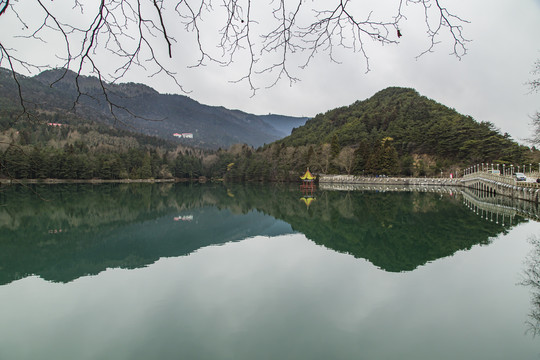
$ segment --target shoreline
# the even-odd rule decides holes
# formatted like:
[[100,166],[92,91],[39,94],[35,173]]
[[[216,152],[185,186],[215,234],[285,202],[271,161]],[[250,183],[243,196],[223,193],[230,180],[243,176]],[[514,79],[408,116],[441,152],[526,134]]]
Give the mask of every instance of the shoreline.
[[117,183],[167,183],[186,182],[191,181],[188,179],[116,179],[112,180],[98,179],[84,179],[86,180],[78,179],[0,179],[0,184],[5,185],[28,184],[94,184]]
[[[455,178],[438,178],[392,177],[374,177],[347,175],[321,175],[318,179],[318,183],[325,184],[383,184],[404,185],[459,185],[461,181]],[[188,179],[178,178],[156,179],[84,179],[56,179],[52,178],[40,179],[12,179],[0,178],[0,185],[29,184],[96,184],[119,183],[168,183],[191,182],[197,182],[201,183],[219,181],[224,181],[221,179],[209,179],[203,178]]]

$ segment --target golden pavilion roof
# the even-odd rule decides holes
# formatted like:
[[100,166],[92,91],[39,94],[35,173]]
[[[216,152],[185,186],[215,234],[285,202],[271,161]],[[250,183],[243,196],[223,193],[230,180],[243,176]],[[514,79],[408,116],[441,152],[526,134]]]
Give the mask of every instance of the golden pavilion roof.
[[316,200],[315,198],[311,197],[302,197],[300,200],[304,202],[307,206],[308,208],[309,206],[312,202]]
[[314,180],[315,178],[310,172],[308,168],[306,172],[303,176],[299,177],[303,180]]

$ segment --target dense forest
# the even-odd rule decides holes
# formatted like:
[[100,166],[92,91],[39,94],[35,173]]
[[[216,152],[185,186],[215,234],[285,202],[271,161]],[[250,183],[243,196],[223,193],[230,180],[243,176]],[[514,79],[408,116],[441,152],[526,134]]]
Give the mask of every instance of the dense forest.
[[500,134],[490,122],[478,122],[434,101],[419,95],[415,90],[402,88],[388,88],[365,100],[318,115],[293,131],[290,136],[256,149],[246,144],[235,144],[226,149],[193,148],[154,136],[145,135],[84,118],[78,115],[56,109],[43,110],[36,119],[21,118],[13,107],[5,106],[0,109],[0,176],[7,178],[28,179],[56,178],[61,179],[154,179],[172,178],[197,179],[201,177],[234,181],[293,181],[309,167],[313,173],[336,173],[365,175],[446,176],[450,173],[459,175],[464,167],[478,163],[513,164],[536,163],[537,151],[518,144],[507,134]]
[[39,119],[28,119],[18,117],[16,112],[3,109],[0,112],[0,175],[5,178],[28,179],[90,179],[94,178],[107,179],[132,179],[199,176],[194,169],[200,168],[200,150],[187,148],[156,137],[152,137],[83,119],[74,115],[60,112],[40,114]]
[[377,93],[369,99],[356,102],[350,106],[338,108],[317,116],[309,121],[302,127],[293,130],[291,135],[277,142],[274,146],[302,148],[307,148],[305,157],[310,166],[321,172],[336,171],[350,173],[421,175],[429,175],[457,170],[461,167],[478,163],[523,163],[531,156],[529,148],[518,144],[507,134],[501,134],[491,122],[478,122],[430,99],[419,95],[414,89],[391,87]]
[[253,152],[246,151],[225,176],[239,180],[253,179],[270,180],[290,179],[308,168],[314,173],[335,173],[371,176],[375,175],[434,176],[462,175],[462,168],[478,163],[511,164],[537,163],[538,151],[519,144],[507,134],[502,134],[489,122],[478,122],[430,99],[420,95],[412,89],[394,87],[383,90],[366,100],[332,110],[308,120],[305,125],[293,130],[290,136],[260,148]]

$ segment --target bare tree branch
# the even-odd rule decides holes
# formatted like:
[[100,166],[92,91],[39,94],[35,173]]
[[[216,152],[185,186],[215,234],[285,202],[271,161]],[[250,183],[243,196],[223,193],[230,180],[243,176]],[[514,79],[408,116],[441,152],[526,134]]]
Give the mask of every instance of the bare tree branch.
[[11,74],[16,86],[18,94],[19,103],[21,107],[21,112],[18,117],[25,116],[28,120],[35,119],[35,115],[28,110],[27,104],[30,104],[23,95],[21,83],[20,83],[17,72],[15,71],[14,64],[17,63],[21,66],[27,68],[31,68],[35,66],[29,64],[24,61],[14,57],[11,55],[9,50],[7,49],[0,42],[0,64],[7,61],[9,69],[11,70]]
[[534,68],[531,72],[534,78],[530,81],[528,82],[531,92],[536,92],[540,91],[540,59],[535,62],[534,67]]
[[532,246],[532,250],[528,255],[525,262],[525,269],[522,275],[522,280],[519,284],[529,287],[531,294],[531,309],[529,314],[529,318],[526,322],[528,328],[528,332],[535,336],[540,334],[540,240],[534,236],[528,239]]
[[[442,32],[443,28],[446,28],[453,40],[453,51],[450,53],[460,59],[467,53],[466,44],[470,41],[463,36],[463,24],[469,22],[460,17],[449,12],[446,8],[441,5],[439,0],[411,0],[407,0],[407,2],[422,4],[424,8],[426,25],[428,37],[430,41],[430,45],[427,50],[423,51],[417,58],[429,52],[432,52],[435,46],[441,42],[437,38]],[[438,20],[435,25],[430,25],[430,19],[434,18]],[[434,12],[433,17],[430,13],[430,10]],[[434,10],[432,7],[433,3],[435,5]]]
[[9,0],[3,0],[1,1],[0,2],[0,15],[2,15],[6,10],[9,4]]
[[[533,128],[532,137],[526,140],[531,144],[535,146],[540,145],[540,112],[537,111],[531,118],[532,122],[531,125]],[[531,73],[535,76],[532,80],[528,82],[529,87],[531,93],[540,91],[540,78],[536,78],[540,73],[540,60],[537,60],[534,65],[534,67]]]
[[[130,71],[141,69],[149,76],[164,75],[186,93],[178,74],[167,59],[194,55],[198,58],[191,67],[200,67],[212,63],[227,67],[237,60],[246,63],[244,75],[232,82],[246,82],[254,95],[260,87],[271,87],[284,79],[292,85],[299,80],[293,68],[306,68],[316,56],[325,52],[333,62],[339,63],[335,50],[340,48],[357,53],[364,59],[366,71],[371,71],[366,45],[369,40],[382,45],[398,44],[401,36],[400,24],[408,20],[405,13],[405,4],[423,10],[429,46],[419,56],[433,51],[444,34],[452,40],[451,53],[459,59],[466,54],[468,41],[463,34],[463,26],[468,22],[445,7],[442,0],[395,0],[396,11],[393,16],[386,16],[376,9],[367,9],[349,0],[328,0],[323,5],[302,0],[272,0],[270,4],[245,0],[216,0],[220,5],[214,7],[211,0],[175,0],[168,9],[164,0],[102,0],[95,2],[84,0],[73,0],[72,9],[44,0],[34,0],[38,11],[25,12],[23,5],[33,0],[0,0],[0,22],[8,15],[22,24],[21,40],[51,44],[51,51],[60,62],[40,65],[25,57],[14,56],[15,50],[5,46],[7,39],[0,33],[0,65],[14,71],[22,69],[29,73],[60,67],[65,70],[50,86],[55,86],[71,70],[77,73],[75,80],[78,95],[74,104],[74,109],[82,96],[96,97],[80,87],[80,74],[97,75],[100,85],[100,96],[108,102],[111,114],[118,120],[117,110],[127,111],[112,102],[107,84],[118,82]],[[24,114],[28,112],[20,92]],[[181,36],[182,42],[177,42],[174,36]],[[189,47],[191,43],[196,44],[194,49]]]
[[168,47],[169,57],[172,58],[172,46],[171,41],[168,35],[167,36],[166,28],[164,24],[162,13],[162,8],[157,4],[157,0],[153,0],[154,7],[155,7],[158,14],[161,26],[161,31],[163,32],[163,36],[167,43]]

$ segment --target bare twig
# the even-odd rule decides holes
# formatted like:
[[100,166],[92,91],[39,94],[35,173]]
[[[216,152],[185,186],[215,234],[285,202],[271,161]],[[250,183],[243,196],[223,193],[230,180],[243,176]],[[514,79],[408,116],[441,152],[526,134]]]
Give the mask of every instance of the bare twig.
[[532,295],[531,304],[531,309],[529,315],[529,319],[526,323],[528,326],[528,332],[535,336],[540,334],[540,240],[536,237],[532,236],[529,240],[532,246],[532,250],[527,257],[525,263],[525,269],[523,273],[523,279],[519,284],[529,287]]
[[[433,51],[443,34],[449,35],[452,43],[452,54],[459,59],[466,54],[468,41],[463,34],[463,25],[469,23],[443,6],[443,0],[398,0],[396,15],[386,18],[375,11],[367,11],[349,0],[328,0],[321,9],[304,0],[272,0],[269,5],[249,0],[220,0],[220,6],[214,7],[211,0],[176,0],[168,10],[162,0],[101,0],[97,2],[73,1],[72,11],[89,17],[71,17],[63,14],[66,8],[55,3],[35,0],[40,11],[27,16],[18,12],[22,1],[4,0],[0,9],[2,17],[15,16],[25,29],[29,29],[29,35],[21,36],[21,40],[47,42],[54,36],[63,43],[61,47],[51,49],[65,70],[50,86],[66,78],[68,70],[76,71],[75,84],[77,91],[74,108],[83,96],[96,98],[95,94],[85,92],[80,83],[80,74],[93,74],[99,79],[100,95],[108,104],[111,115],[118,121],[118,110],[130,112],[112,101],[107,84],[120,81],[129,72],[137,68],[143,69],[150,77],[163,75],[175,83],[181,91],[186,92],[178,75],[165,60],[177,53],[196,55],[197,59],[191,67],[200,67],[212,63],[227,67],[238,59],[247,60],[244,75],[232,82],[246,82],[254,95],[260,87],[261,77],[269,88],[284,79],[292,84],[299,80],[291,64],[299,63],[301,69],[309,66],[315,56],[325,52],[333,62],[339,63],[335,50],[341,48],[358,53],[364,59],[366,71],[371,71],[366,42],[373,41],[382,45],[399,43],[401,35],[400,24],[407,20],[404,11],[406,5],[413,5],[423,9],[429,46],[419,56]],[[22,68],[31,73],[38,69],[56,68],[59,64],[36,65],[27,59],[14,57],[13,51],[1,46],[0,51],[0,66],[4,62],[15,73],[15,68]],[[196,47],[192,49],[185,48],[186,41],[179,45],[182,51],[174,51],[178,41],[172,36],[177,30],[175,23],[180,24],[184,32],[193,39]],[[28,112],[20,91],[21,104],[24,112]],[[108,70],[112,59],[117,63],[113,70]],[[166,47],[166,56],[162,55],[161,47]],[[210,23],[204,21],[207,14],[211,17]],[[270,6],[267,12],[265,6]]]

